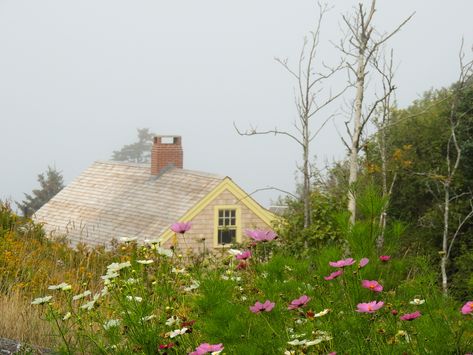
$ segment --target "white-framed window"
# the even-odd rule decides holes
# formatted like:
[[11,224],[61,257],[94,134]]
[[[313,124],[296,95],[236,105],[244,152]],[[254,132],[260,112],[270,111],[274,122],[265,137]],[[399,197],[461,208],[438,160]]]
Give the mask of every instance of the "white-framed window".
[[240,211],[239,207],[235,206],[215,206],[215,222],[214,227],[215,231],[214,238],[214,242],[215,246],[219,246],[228,245],[236,242],[240,242],[240,223],[241,225],[240,216]]

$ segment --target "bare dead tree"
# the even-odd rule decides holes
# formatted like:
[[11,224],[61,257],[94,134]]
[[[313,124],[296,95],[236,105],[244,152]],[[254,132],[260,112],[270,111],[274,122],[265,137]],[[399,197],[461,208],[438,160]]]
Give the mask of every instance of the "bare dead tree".
[[442,289],[445,296],[448,292],[448,284],[447,265],[450,258],[452,247],[463,226],[473,215],[473,196],[469,193],[469,201],[471,209],[459,222],[453,236],[450,237],[450,207],[453,200],[458,201],[461,197],[465,195],[464,193],[451,196],[455,193],[452,185],[459,167],[461,159],[462,151],[458,142],[456,132],[462,116],[458,114],[458,105],[461,93],[473,80],[473,59],[465,63],[465,55],[463,49],[464,42],[462,41],[459,56],[460,72],[459,79],[453,87],[451,100],[450,111],[448,119],[450,134],[447,145],[445,160],[446,168],[446,176],[439,179],[443,192],[443,223],[442,246],[440,265],[442,281]]
[[[320,41],[321,25],[324,16],[328,10],[328,6],[319,4],[319,14],[315,30],[311,32],[309,38],[305,38],[297,65],[293,69],[289,64],[287,59],[275,59],[296,81],[295,100],[298,118],[294,123],[295,131],[283,130],[276,128],[264,131],[260,131],[253,127],[245,131],[240,130],[234,122],[235,130],[242,136],[264,135],[268,134],[283,135],[288,137],[302,148],[302,164],[299,168],[303,176],[302,198],[304,203],[304,229],[311,225],[311,208],[310,203],[311,185],[310,144],[321,131],[325,124],[333,118],[334,114],[321,118],[322,110],[328,106],[343,94],[347,90],[347,86],[334,94],[331,92],[323,97],[323,84],[344,67],[343,61],[333,68],[321,63],[323,72],[316,71],[316,61],[320,58],[317,51]],[[318,117],[321,123],[314,133],[311,129],[312,121]]]
[[[376,0],[372,0],[370,8],[368,12],[364,9],[363,4],[359,4],[355,14],[351,19],[344,16],[342,17],[348,31],[348,45],[346,46],[343,39],[338,47],[344,55],[352,61],[347,60],[347,65],[350,71],[354,76],[353,83],[355,87],[355,94],[353,114],[351,118],[345,124],[348,135],[350,139],[350,144],[342,139],[349,152],[349,178],[348,209],[350,213],[350,221],[353,225],[356,219],[356,198],[354,190],[354,186],[357,180],[358,172],[358,164],[359,152],[362,146],[361,138],[365,127],[378,106],[394,91],[395,87],[390,87],[383,97],[379,98],[364,111],[364,102],[368,67],[379,48],[395,34],[412,18],[413,14],[407,18],[391,32],[380,34],[376,32],[372,24],[374,15],[376,11]],[[353,121],[353,129],[348,128],[350,121]]]
[[395,171],[389,182],[388,171],[388,164],[386,140],[387,127],[391,122],[391,115],[393,107],[392,102],[392,96],[390,92],[394,87],[393,50],[391,49],[389,58],[374,56],[372,60],[374,69],[382,76],[383,99],[377,113],[373,117],[373,123],[377,129],[376,138],[376,142],[379,151],[381,163],[381,172],[382,194],[386,201],[380,214],[379,223],[379,235],[377,239],[377,246],[380,250],[384,243],[384,238],[387,221],[387,211],[389,206],[389,202],[397,177],[397,173]]

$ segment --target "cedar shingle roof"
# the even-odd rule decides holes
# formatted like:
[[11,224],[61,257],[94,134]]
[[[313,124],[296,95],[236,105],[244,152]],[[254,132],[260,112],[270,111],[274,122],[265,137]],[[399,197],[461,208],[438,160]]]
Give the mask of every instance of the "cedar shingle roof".
[[35,213],[35,221],[44,222],[46,231],[55,235],[66,234],[73,244],[84,242],[91,245],[108,244],[111,240],[123,237],[137,237],[141,240],[158,238],[164,231],[217,186],[225,177],[177,168],[168,170],[158,177],[151,175],[149,165],[117,162],[96,162]]

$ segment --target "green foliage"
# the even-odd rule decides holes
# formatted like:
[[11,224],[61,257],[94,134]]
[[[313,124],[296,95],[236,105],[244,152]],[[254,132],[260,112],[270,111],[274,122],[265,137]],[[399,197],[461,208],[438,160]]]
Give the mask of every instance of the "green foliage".
[[283,216],[283,221],[277,227],[277,231],[283,242],[287,251],[294,254],[301,255],[305,255],[310,251],[305,247],[316,248],[336,240],[339,236],[336,221],[334,217],[337,212],[343,209],[342,205],[340,201],[318,190],[313,190],[311,196],[311,217],[312,223],[310,227],[304,229],[304,210],[303,201],[300,200],[288,199],[284,202],[288,207]]
[[31,195],[25,193],[25,199],[21,203],[17,202],[16,203],[24,216],[29,217],[31,216],[60,191],[64,186],[63,178],[61,172],[52,167],[48,167],[48,170],[44,173],[38,175],[38,181],[41,188],[33,190]]
[[137,129],[138,141],[134,143],[127,145],[123,146],[120,150],[114,151],[112,156],[112,160],[119,161],[123,161],[139,163],[145,163],[150,161],[152,142],[153,137],[155,133],[149,132],[149,128]]
[[[393,110],[392,117],[385,130],[388,165],[388,179],[392,179],[395,173],[397,178],[390,201],[388,215],[392,218],[402,220],[409,224],[408,237],[403,238],[404,248],[415,248],[425,255],[429,255],[436,269],[439,261],[438,251],[442,248],[444,183],[449,172],[446,159],[448,144],[451,133],[449,118],[452,113],[452,103],[456,100],[454,115],[458,123],[455,130],[457,139],[462,151],[460,166],[450,186],[450,240],[459,222],[470,210],[471,186],[473,186],[473,87],[471,83],[459,92],[456,84],[440,90],[432,90],[406,108]],[[448,276],[453,282],[453,290],[458,297],[465,297],[465,285],[460,282],[463,273],[469,271],[464,260],[468,260],[468,255],[462,257],[462,253],[468,253],[466,248],[459,249],[460,242],[473,232],[473,221],[469,221],[463,227],[452,250],[451,259],[448,265]],[[370,175],[374,181],[381,185],[380,154],[375,135],[369,145],[369,153],[366,157],[366,169],[364,173]],[[455,159],[455,152],[451,146],[450,159]]]
[[[268,263],[257,263],[243,273],[231,273],[239,278],[225,280],[220,276],[225,274],[224,268],[212,273],[209,278],[202,280],[200,294],[195,305],[204,324],[198,329],[215,342],[223,342],[228,353],[283,353],[285,349],[302,351],[306,353],[323,354],[333,351],[348,353],[371,353],[375,354],[394,353],[465,353],[471,348],[473,324],[459,313],[459,305],[442,296],[436,286],[436,274],[430,269],[430,260],[410,254],[402,258],[394,256],[385,264],[375,257],[361,270],[354,265],[346,268],[343,275],[333,281],[325,281],[322,277],[335,270],[327,264],[342,257],[344,253],[340,247],[333,245],[312,251],[310,257],[303,260],[285,255],[275,254]],[[384,300],[385,306],[373,315],[354,312],[358,303],[374,300]],[[316,338],[325,331],[333,339],[321,342],[313,347],[291,346],[290,341]],[[248,308],[257,301],[270,300],[277,306],[269,313],[252,314]],[[307,306],[298,311],[287,310],[288,303],[304,294],[312,298]],[[377,280],[384,286],[383,293],[377,294],[360,287],[362,279]],[[411,322],[401,321],[398,316],[420,310],[423,316]],[[417,306],[409,303],[415,298],[425,299],[425,304]],[[319,317],[311,317],[325,309],[329,310],[327,314]]]
[[469,299],[473,292],[473,253],[471,252],[472,248],[473,241],[469,239],[461,243],[458,254],[453,261],[453,267],[455,268],[455,272],[452,279],[452,286],[451,288],[452,292],[458,299],[465,300]]

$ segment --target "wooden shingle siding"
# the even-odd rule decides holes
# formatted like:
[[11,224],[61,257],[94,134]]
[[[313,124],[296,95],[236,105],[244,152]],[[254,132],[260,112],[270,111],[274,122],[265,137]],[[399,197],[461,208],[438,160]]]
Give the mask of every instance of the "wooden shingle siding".
[[[230,191],[225,190],[209,203],[197,216],[192,219],[192,229],[183,236],[178,235],[178,245],[181,250],[190,249],[196,251],[200,251],[204,250],[204,244],[206,250],[212,250],[214,247],[214,220],[215,206],[239,206],[241,213],[241,229],[243,241],[249,240],[244,233],[246,229],[268,229],[272,228],[259,218],[255,213],[239,200]],[[173,242],[172,238],[164,244],[164,247],[169,248]]]

